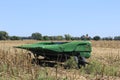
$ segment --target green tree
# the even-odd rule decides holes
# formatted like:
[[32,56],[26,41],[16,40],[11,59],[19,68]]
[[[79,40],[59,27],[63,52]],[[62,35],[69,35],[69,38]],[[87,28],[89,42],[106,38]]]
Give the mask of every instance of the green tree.
[[93,40],[97,40],[96,41],[101,39],[100,36],[95,36],[94,35]]
[[114,40],[120,40],[120,36],[116,36],[115,35]]
[[71,40],[71,35],[67,34],[63,35],[65,36],[65,40]]
[[82,35],[81,38],[81,40],[91,40],[91,38],[87,33],[86,35]]
[[43,40],[50,40],[49,36],[43,36]]
[[85,35],[82,35],[81,38],[81,40],[86,40],[86,39]]
[[102,40],[113,40],[113,38],[111,37],[103,37]]
[[56,39],[59,40],[63,40],[63,36],[56,36]]
[[10,40],[20,40],[21,38],[17,36],[12,36],[11,35]]
[[8,33],[4,31],[0,31],[0,40],[7,40],[9,38]]
[[38,40],[42,40],[42,34],[38,32],[34,33],[33,32],[31,36],[32,38],[33,39]]
[[55,40],[55,36],[49,36],[50,41],[51,40]]

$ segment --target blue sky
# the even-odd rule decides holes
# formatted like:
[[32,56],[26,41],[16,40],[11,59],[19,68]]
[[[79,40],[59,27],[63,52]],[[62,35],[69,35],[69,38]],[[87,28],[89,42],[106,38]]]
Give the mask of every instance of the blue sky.
[[25,36],[29,36],[34,32],[39,32],[43,35],[60,35],[69,34],[73,36],[81,36],[87,34],[89,34],[89,36],[93,36],[98,35],[103,37],[110,36],[119,36],[120,34],[120,0],[0,0],[0,31],[7,31],[12,37],[12,35]]

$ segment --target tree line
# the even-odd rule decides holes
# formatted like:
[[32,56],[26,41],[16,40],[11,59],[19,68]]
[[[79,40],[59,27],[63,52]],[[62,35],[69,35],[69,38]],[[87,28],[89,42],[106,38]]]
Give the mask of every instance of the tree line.
[[31,36],[24,37],[16,36],[9,36],[9,34],[5,31],[0,31],[0,40],[23,40],[28,39],[41,40],[97,40],[95,41],[100,40],[120,40],[120,36],[115,36],[114,38],[110,37],[105,37],[101,38],[101,37],[97,35],[93,37],[90,37],[88,34],[77,37],[74,37],[69,34],[65,34],[64,36],[60,35],[56,36],[46,36],[48,35],[43,36],[41,33],[37,32],[31,34]]

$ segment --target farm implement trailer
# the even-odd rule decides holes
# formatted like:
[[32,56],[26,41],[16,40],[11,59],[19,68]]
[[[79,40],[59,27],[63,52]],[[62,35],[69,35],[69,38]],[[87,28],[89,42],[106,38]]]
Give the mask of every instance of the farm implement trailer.
[[72,41],[70,42],[41,42],[32,44],[28,44],[20,46],[16,46],[16,48],[26,49],[27,50],[31,51],[36,59],[40,56],[43,56],[45,59],[50,60],[58,60],[59,57],[60,59],[60,61],[64,61],[68,60],[71,56],[74,56],[76,63],[77,61],[78,67],[83,66],[85,66],[87,63],[85,59],[89,58],[91,55],[91,51],[92,51],[91,47],[91,43],[88,41]]

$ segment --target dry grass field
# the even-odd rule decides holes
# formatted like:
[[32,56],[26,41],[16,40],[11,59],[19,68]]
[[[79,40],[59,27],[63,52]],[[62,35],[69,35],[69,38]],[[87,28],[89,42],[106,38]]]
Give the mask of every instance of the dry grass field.
[[13,48],[13,46],[38,42],[39,41],[28,40],[24,40],[26,41],[0,41],[0,80],[120,80],[120,45],[120,41],[91,41],[92,45],[92,56],[86,61],[90,62],[90,65],[88,65],[84,68],[83,66],[81,69],[64,69],[63,67],[56,64],[54,67],[44,66],[45,65],[41,66],[36,64],[33,64],[31,63],[32,57],[29,57],[27,53],[29,53],[29,51]]

